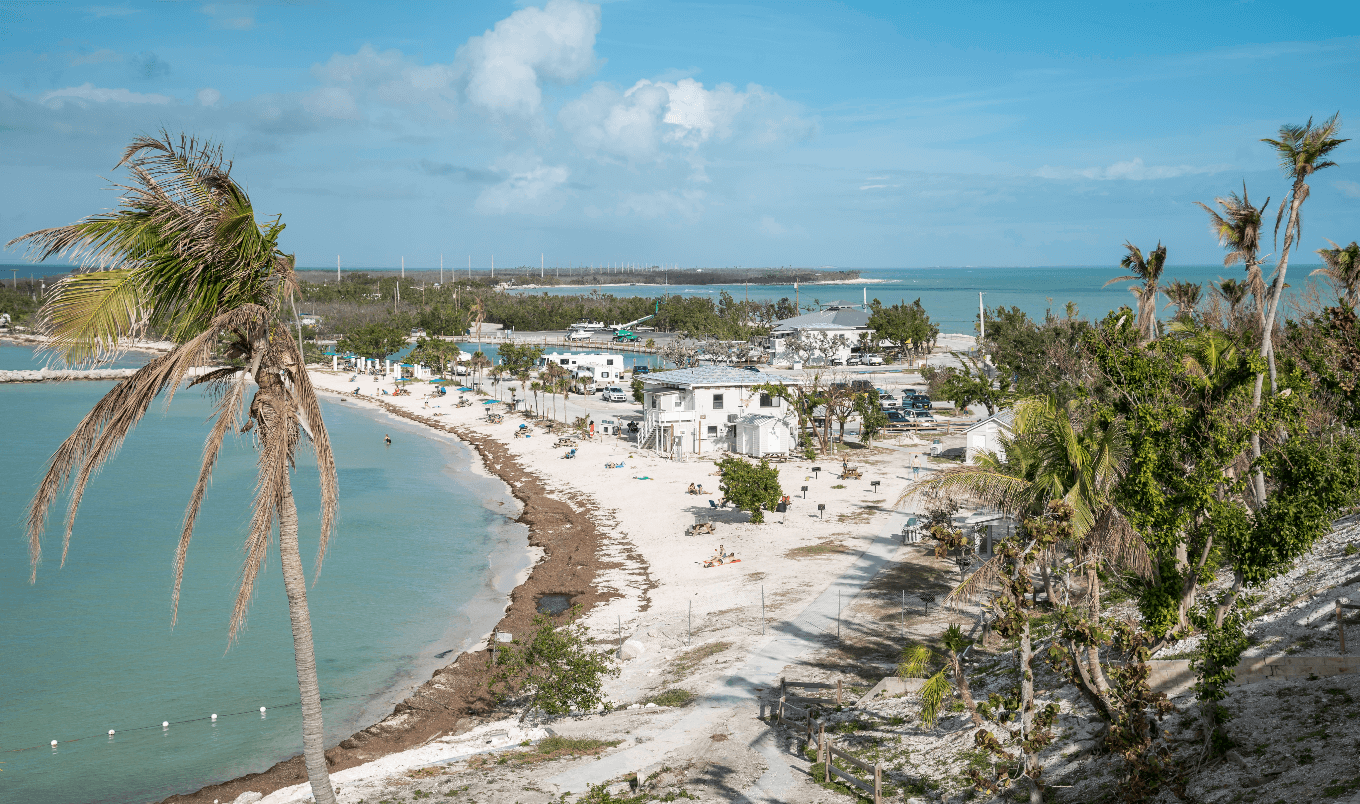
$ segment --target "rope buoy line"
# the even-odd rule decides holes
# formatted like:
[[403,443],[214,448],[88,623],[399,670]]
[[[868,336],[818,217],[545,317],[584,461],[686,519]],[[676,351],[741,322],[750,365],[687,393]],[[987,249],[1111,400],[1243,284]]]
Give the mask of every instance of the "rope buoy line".
[[[176,721],[167,721],[157,724],[120,729],[110,729],[106,732],[62,740],[54,740],[44,744],[18,748],[0,749],[0,754],[25,752],[45,748],[54,748],[61,744],[67,744],[90,740],[99,737],[111,737],[120,734],[158,729],[163,731],[168,730],[170,726],[206,721],[215,722],[222,718],[232,717],[250,714],[265,713],[269,710],[300,707],[301,701],[295,701],[290,703],[271,705],[267,707],[223,714],[218,714]],[[391,691],[322,697],[322,703],[357,698],[369,698],[386,694]],[[414,685],[409,689],[416,689],[420,685]]]

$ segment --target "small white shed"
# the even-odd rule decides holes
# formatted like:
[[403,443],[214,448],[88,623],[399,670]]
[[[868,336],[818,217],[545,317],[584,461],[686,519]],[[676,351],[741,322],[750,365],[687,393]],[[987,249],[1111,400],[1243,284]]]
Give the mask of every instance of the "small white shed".
[[981,453],[994,452],[1004,460],[1006,454],[1000,437],[1012,438],[1014,434],[1014,411],[1008,408],[999,411],[992,416],[976,423],[965,430],[966,442],[966,451],[965,462],[969,464],[976,463],[976,457]]
[[778,417],[759,414],[748,414],[737,419],[734,450],[745,455],[758,458],[769,454],[786,454],[793,449],[793,432],[787,421]]

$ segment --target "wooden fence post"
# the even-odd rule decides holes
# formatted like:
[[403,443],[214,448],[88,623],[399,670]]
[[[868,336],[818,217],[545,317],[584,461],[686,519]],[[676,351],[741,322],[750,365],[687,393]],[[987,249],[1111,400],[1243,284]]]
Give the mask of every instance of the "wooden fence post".
[[826,761],[824,767],[824,782],[829,783],[831,778],[831,773],[830,769],[832,761],[832,747],[829,741],[826,744],[825,757]]
[[825,725],[821,724],[819,727],[818,744],[818,761],[821,761],[826,754],[826,748]]
[[836,694],[836,702],[837,706],[842,705],[842,682],[839,678],[837,681]]
[[880,763],[874,764],[874,783],[873,798],[874,804],[882,804],[882,768]]

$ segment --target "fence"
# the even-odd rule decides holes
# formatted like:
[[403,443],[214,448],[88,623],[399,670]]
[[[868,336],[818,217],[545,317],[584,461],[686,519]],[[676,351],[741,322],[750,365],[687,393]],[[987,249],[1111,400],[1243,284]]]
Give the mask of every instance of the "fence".
[[[833,777],[863,791],[870,796],[875,804],[883,804],[882,786],[883,771],[881,763],[870,764],[836,747],[833,740],[825,736],[825,724],[818,724],[815,730],[811,712],[788,702],[788,688],[836,689],[835,705],[841,705],[843,691],[839,680],[836,685],[811,682],[790,682],[781,677],[779,703],[772,716],[773,724],[786,726],[803,731],[806,746],[816,746],[817,752],[814,764],[822,764],[824,769],[824,781],[829,783]],[[871,783],[835,766],[836,759],[872,775]],[[813,701],[826,699],[806,698]],[[802,718],[792,720],[790,716]]]

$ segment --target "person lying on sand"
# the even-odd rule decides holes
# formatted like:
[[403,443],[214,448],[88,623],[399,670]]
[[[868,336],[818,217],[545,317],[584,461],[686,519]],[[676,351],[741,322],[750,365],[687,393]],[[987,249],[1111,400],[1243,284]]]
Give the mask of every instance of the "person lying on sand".
[[695,483],[690,483],[687,490],[687,494],[695,495],[699,493],[696,488]]

